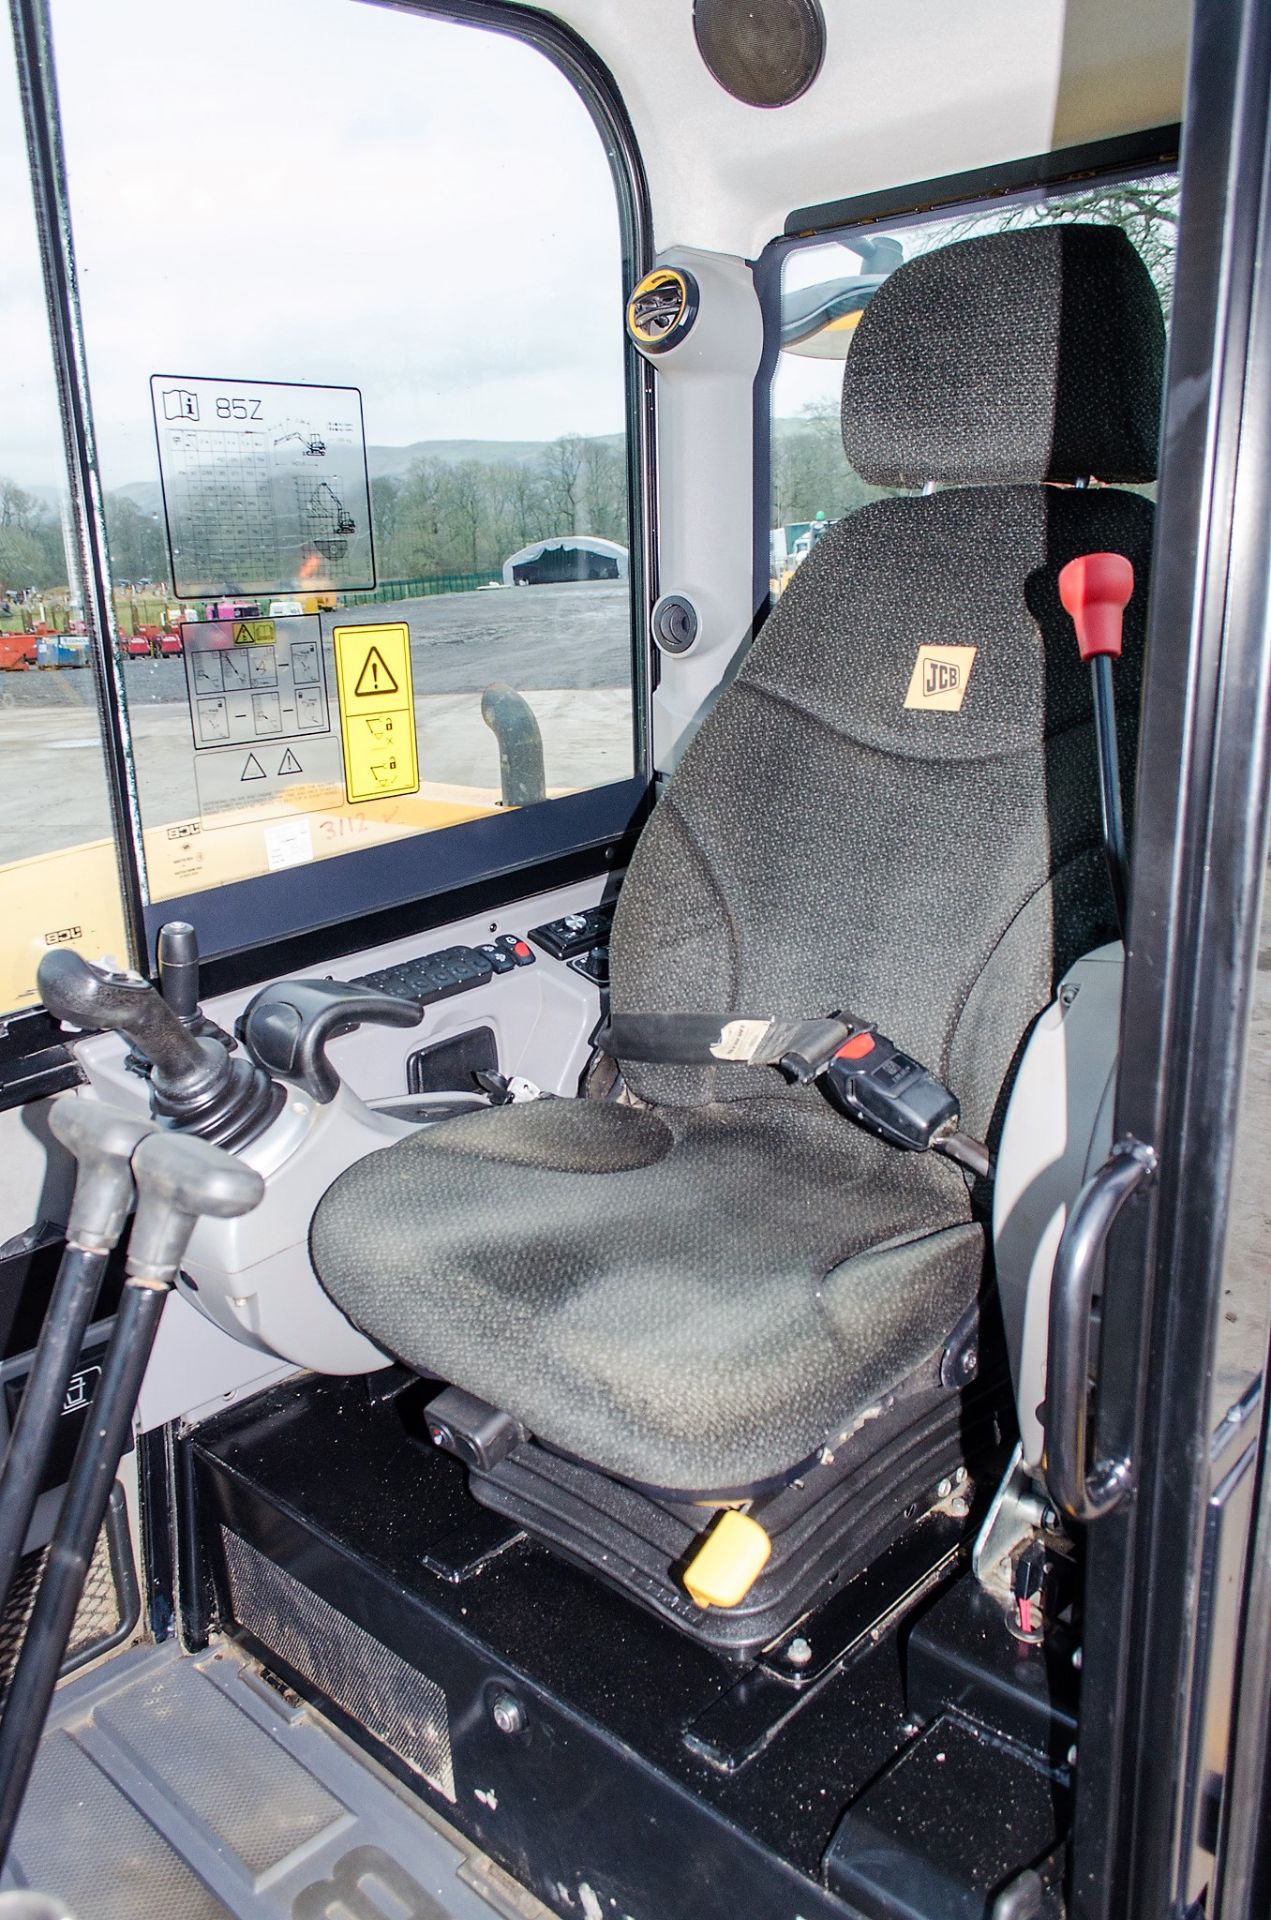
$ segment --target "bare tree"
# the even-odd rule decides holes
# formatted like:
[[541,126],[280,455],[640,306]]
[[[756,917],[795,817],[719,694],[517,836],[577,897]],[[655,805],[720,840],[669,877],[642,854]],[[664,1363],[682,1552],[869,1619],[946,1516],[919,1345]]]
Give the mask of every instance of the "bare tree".
[[581,530],[579,521],[586,442],[577,433],[560,437],[549,444],[541,457],[544,501],[553,524],[549,530],[556,533],[573,533]]
[[924,231],[926,246],[936,246],[984,232],[1010,230],[1022,227],[1085,222],[1120,226],[1139,252],[1153,278],[1167,315],[1172,293],[1179,210],[1179,181],[1174,174],[1161,174],[1144,178],[1097,184],[1035,203],[1020,204]]

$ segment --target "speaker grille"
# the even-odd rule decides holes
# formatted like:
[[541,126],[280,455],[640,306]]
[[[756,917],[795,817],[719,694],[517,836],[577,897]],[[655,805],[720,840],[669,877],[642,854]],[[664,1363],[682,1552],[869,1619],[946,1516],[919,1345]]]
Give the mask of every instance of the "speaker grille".
[[446,1698],[440,1687],[235,1534],[221,1528],[235,1619],[291,1668],[388,1747],[449,1801],[456,1798]]

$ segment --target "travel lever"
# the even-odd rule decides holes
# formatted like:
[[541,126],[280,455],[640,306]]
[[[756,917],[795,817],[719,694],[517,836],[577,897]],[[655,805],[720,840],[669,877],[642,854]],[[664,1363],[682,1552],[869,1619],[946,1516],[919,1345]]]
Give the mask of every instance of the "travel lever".
[[[91,1559],[121,1459],[131,1433],[134,1411],[164,1306],[196,1224],[202,1218],[233,1219],[257,1207],[265,1192],[261,1174],[205,1140],[150,1129],[132,1150],[126,1197],[121,1177],[101,1210],[110,1231],[119,1232],[134,1182],[137,1201],[123,1287],[90,1416],[82,1430],[44,1569],[0,1718],[0,1870],[8,1852]],[[108,1123],[80,1123],[73,1139],[85,1154],[108,1138],[122,1170],[126,1139]]]
[[95,1101],[66,1094],[53,1103],[49,1116],[50,1131],[76,1159],[76,1178],[62,1259],[0,1472],[0,1610],[6,1601],[40,1491],[64,1407],[67,1384],[77,1363],[110,1254],[120,1238],[134,1197],[132,1157],[138,1145],[156,1129],[142,1114],[127,1114]]
[[1134,567],[1126,557],[1109,551],[1084,554],[1064,565],[1057,578],[1061,602],[1073,621],[1081,658],[1091,665],[1099,765],[1104,845],[1119,927],[1125,939],[1128,897],[1128,863],[1120,785],[1112,663],[1121,654],[1123,615],[1134,589]]

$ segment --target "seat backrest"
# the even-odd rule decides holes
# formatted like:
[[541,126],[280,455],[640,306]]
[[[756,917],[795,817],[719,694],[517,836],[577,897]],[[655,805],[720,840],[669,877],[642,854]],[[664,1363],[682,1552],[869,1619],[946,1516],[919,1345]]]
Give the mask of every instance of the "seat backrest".
[[[1057,573],[1072,556],[1099,549],[1125,553],[1136,571],[1115,687],[1127,811],[1133,775],[1153,510],[1143,497],[1107,488],[1041,484],[1153,478],[1164,352],[1160,301],[1139,256],[1118,228],[1034,228],[962,242],[905,264],[881,287],[859,325],[845,369],[844,444],[863,478],[897,488],[942,481],[944,491],[872,502],[832,528],[794,576],[737,676],[698,732],[640,840],[620,898],[611,948],[613,1010],[817,1016],[841,1007],[872,1020],[957,1090],[968,1130],[986,1136],[1023,1035],[1071,960],[1116,932],[1104,860],[1090,681],[1057,595]],[[632,1091],[657,1105],[804,1097],[768,1071],[623,1064]]]

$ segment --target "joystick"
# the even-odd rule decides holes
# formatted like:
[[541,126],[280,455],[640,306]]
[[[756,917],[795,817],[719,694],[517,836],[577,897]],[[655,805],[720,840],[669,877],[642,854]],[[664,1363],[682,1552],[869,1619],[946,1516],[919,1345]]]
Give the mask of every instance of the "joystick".
[[37,981],[43,1003],[51,1015],[80,1029],[118,1031],[149,1066],[152,1112],[172,1130],[191,1134],[237,1151],[266,1129],[286,1101],[285,1089],[251,1059],[230,1052],[226,1042],[198,1030],[197,981],[191,981],[188,969],[179,967],[174,985],[179,1011],[137,973],[90,964],[68,948],[46,953],[38,968]]

